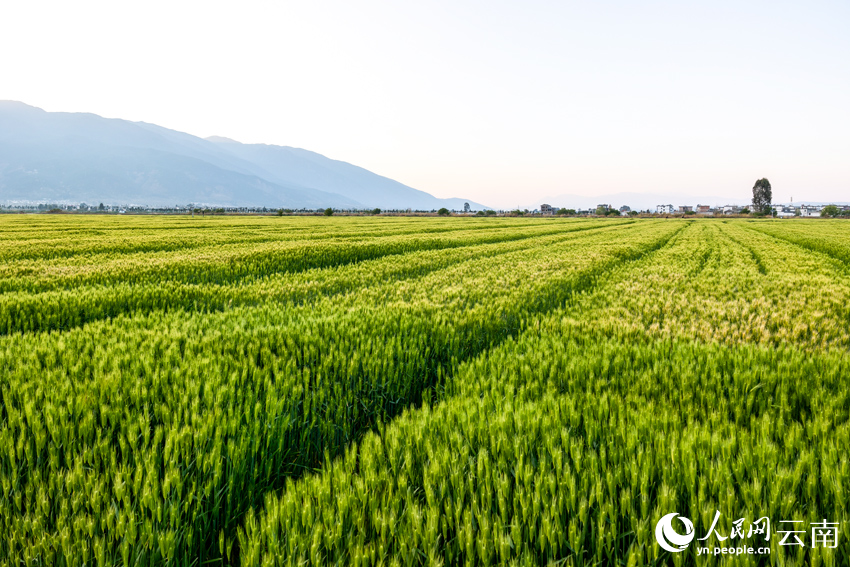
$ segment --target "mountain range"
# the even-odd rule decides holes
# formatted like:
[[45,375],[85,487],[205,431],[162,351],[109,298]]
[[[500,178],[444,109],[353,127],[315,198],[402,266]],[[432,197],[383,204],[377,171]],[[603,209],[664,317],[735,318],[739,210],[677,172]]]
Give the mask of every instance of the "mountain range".
[[239,206],[279,208],[405,209],[432,210],[444,207],[460,211],[467,201],[474,210],[485,209],[484,205],[463,199],[441,199],[360,167],[299,148],[260,144],[244,144],[222,137],[202,138],[148,123],[106,118],[87,113],[50,112],[16,101],[0,101],[0,202],[80,202],[125,205],[169,206],[192,204],[207,206]]

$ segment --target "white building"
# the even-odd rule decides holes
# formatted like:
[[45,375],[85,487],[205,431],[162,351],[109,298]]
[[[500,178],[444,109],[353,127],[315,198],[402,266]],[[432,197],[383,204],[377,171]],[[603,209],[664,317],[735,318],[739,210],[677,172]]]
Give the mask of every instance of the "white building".
[[674,208],[672,204],[668,204],[666,205],[657,205],[656,209],[656,213],[661,214],[673,214],[675,209]]
[[819,206],[809,205],[802,205],[800,208],[800,215],[803,217],[820,217],[820,214],[823,207]]

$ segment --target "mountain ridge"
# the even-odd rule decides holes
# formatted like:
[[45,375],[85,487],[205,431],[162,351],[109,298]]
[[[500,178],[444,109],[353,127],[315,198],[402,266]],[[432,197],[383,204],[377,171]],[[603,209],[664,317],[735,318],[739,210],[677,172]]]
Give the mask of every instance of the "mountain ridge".
[[465,201],[478,210],[485,206],[467,200],[438,198],[357,166],[299,148],[261,144],[244,144],[218,135],[206,139],[150,123],[103,117],[89,113],[48,112],[18,101],[0,101],[0,202],[97,202],[159,206],[194,204],[208,206],[264,206],[272,208],[324,208],[363,209],[367,208],[432,210],[442,207],[461,209]]

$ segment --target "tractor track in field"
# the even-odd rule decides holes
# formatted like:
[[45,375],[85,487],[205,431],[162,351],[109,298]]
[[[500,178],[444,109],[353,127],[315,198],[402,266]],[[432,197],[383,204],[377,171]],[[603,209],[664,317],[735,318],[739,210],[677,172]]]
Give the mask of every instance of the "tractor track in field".
[[[162,284],[134,284],[89,286],[72,290],[54,290],[31,294],[21,292],[0,294],[0,336],[16,333],[66,331],[90,323],[129,314],[145,314],[157,311],[172,312],[221,312],[234,307],[246,307],[263,305],[270,301],[302,305],[323,297],[330,297],[348,292],[360,285],[358,281],[312,296],[252,294],[250,282],[242,288],[231,284],[202,284],[179,282],[166,282]],[[551,244],[603,230],[623,230],[634,227],[633,222],[613,225],[584,227],[567,231],[547,232],[494,242],[483,242],[385,255],[356,262],[361,263],[443,250],[461,250],[476,247],[485,248],[480,257],[495,257],[515,250],[487,250],[486,248],[517,242],[529,242],[527,248],[533,246],[533,239],[551,237],[562,234],[563,238],[555,239]],[[401,273],[396,282],[418,279],[431,273],[471,260],[459,257],[456,262],[445,264],[436,263],[431,269],[426,268],[412,274]],[[311,269],[326,270],[353,264],[349,263]],[[288,274],[296,276],[310,270],[306,269]],[[81,300],[79,296],[88,291],[90,296]],[[263,286],[261,281],[255,287]]]
[[[324,442],[324,432],[339,425],[332,421],[322,422],[318,414],[294,401],[291,412],[294,428],[287,435],[307,440],[312,448],[291,458],[288,452],[285,458],[294,471],[274,477],[267,485],[265,477],[256,476],[256,491],[244,495],[248,508],[239,507],[228,520],[226,531],[232,542],[246,510],[261,505],[266,495],[280,489],[289,481],[321,467],[325,458],[334,458],[376,426],[376,419],[391,420],[410,407],[420,407],[425,396],[438,401],[446,396],[445,384],[453,379],[459,365],[485,353],[523,330],[536,316],[583,301],[591,291],[605,285],[612,271],[649,257],[668,246],[676,237],[694,224],[689,222],[667,227],[661,235],[651,231],[646,238],[628,246],[616,246],[597,263],[589,262],[560,277],[550,270],[550,277],[509,298],[513,307],[506,311],[488,311],[483,307],[467,317],[455,317],[439,333],[429,329],[421,334],[415,348],[426,349],[434,347],[423,376],[417,378],[415,389],[403,389],[404,397],[380,398],[384,393],[381,376],[362,376],[361,384],[353,386],[357,401],[378,406],[383,405],[383,410],[372,413],[361,412],[362,418],[350,426],[351,436],[334,435]],[[426,328],[436,310],[411,305],[393,309],[396,316],[404,315],[406,320],[396,323],[399,317],[390,316],[363,332],[356,312],[347,316],[351,336],[333,334],[334,341],[355,345],[377,328],[395,332],[399,338],[406,336],[405,331]],[[181,557],[192,557],[200,563],[218,563],[219,530],[195,534],[203,539],[190,549],[181,550]],[[236,345],[264,330],[255,328],[240,329],[230,340]],[[68,336],[56,337],[64,350],[69,342],[87,339],[89,335],[75,332]],[[398,375],[417,368],[402,358],[395,370]],[[361,311],[378,313],[388,308],[382,305],[368,305]],[[338,385],[342,390],[357,382],[341,375]],[[207,331],[220,327],[221,319],[214,318],[205,322]],[[107,334],[114,329],[110,324],[103,324],[96,330]],[[336,327],[326,318],[317,329]],[[55,356],[46,356],[44,364],[55,364]],[[331,374],[320,377],[325,381],[334,380],[338,375]],[[254,406],[236,407],[247,415]],[[185,362],[187,366],[201,361],[197,356]],[[275,327],[276,321],[266,321],[270,333]],[[231,564],[238,564],[238,551],[231,558]],[[255,366],[261,366],[262,357],[258,351]],[[300,362],[307,370],[314,361]],[[278,357],[288,356],[284,348],[277,353]],[[146,329],[153,337],[159,329]],[[13,337],[2,341],[11,344],[17,339]],[[249,361],[243,360],[245,369],[249,370]],[[255,422],[263,419],[262,414],[254,417]],[[160,533],[158,524],[151,533]],[[274,439],[258,439],[258,444]],[[398,337],[384,336],[389,342]],[[198,328],[185,333],[197,334]],[[582,254],[581,248],[570,253]],[[56,356],[67,356],[61,350]],[[228,466],[244,464],[236,461]],[[611,232],[620,235],[620,228]],[[134,352],[132,358],[144,353]],[[36,337],[39,341],[51,338]],[[305,319],[310,314],[304,309]]]
[[775,240],[783,242],[805,250],[810,253],[823,255],[837,262],[845,272],[850,273],[850,260],[827,249],[820,249],[807,243],[794,240],[770,233],[753,226],[745,226],[746,229],[771,238]]
[[735,243],[748,252],[759,273],[766,276],[768,272],[766,267],[760,254],[759,254],[750,246],[738,238],[734,236],[725,230],[722,230],[723,235]]
[[[606,284],[608,275],[617,267],[634,263],[648,258],[662,250],[685,230],[694,225],[688,222],[651,245],[641,250],[613,258],[591,277],[577,277],[574,285],[567,294],[552,289],[548,299],[552,303],[546,304],[546,300],[535,302],[533,309],[512,320],[502,319],[503,330],[496,339],[486,343],[473,343],[463,350],[464,356],[440,362],[439,366],[446,369],[441,383],[434,381],[431,386],[424,388],[417,400],[413,403],[399,404],[391,411],[387,412],[387,417],[392,420],[406,409],[416,410],[420,408],[427,391],[432,391],[434,395],[428,396],[430,403],[435,404],[451,398],[445,387],[453,379],[459,365],[483,355],[502,344],[509,337],[515,337],[522,333],[524,325],[528,323],[527,318],[561,308],[566,308],[588,297],[588,293]],[[301,475],[288,476],[286,480],[296,480],[305,474],[319,471],[327,458],[332,460],[343,454],[348,444],[326,454],[321,460],[304,467]],[[229,561],[219,556],[214,558],[234,567],[240,564],[240,552],[235,532],[244,526],[241,519],[234,528],[234,533],[229,538],[233,545]],[[260,509],[267,494],[283,489],[282,483],[257,496],[257,504],[252,509]],[[368,427],[362,429],[352,442],[356,443],[368,432],[374,430],[374,423]],[[553,299],[562,295],[566,296],[566,300],[558,301]]]

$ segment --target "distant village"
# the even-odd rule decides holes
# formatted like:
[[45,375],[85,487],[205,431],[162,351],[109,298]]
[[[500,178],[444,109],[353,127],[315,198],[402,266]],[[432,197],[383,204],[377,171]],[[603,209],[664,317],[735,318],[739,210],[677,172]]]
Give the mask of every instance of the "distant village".
[[[737,205],[714,206],[698,204],[696,206],[664,204],[658,204],[654,210],[633,210],[627,205],[616,208],[610,204],[600,204],[594,209],[572,209],[558,208],[549,204],[542,204],[539,209],[532,212],[546,216],[562,215],[589,216],[628,215],[634,216],[641,215],[674,215],[717,216],[750,215],[750,207]],[[833,216],[850,216],[850,205],[810,205],[802,204],[798,206],[792,205],[775,204],[770,206],[773,217],[810,217]],[[829,213],[824,215],[825,210]]]
[[[302,208],[298,209],[259,207],[220,207],[189,204],[185,206],[161,207],[152,206],[103,204],[93,204],[46,203],[8,203],[0,206],[0,212],[11,213],[75,213],[201,215],[296,215],[339,214],[360,215],[367,214],[426,215],[509,216],[689,216],[715,217],[726,216],[745,216],[751,213],[749,206],[734,205],[714,206],[698,204],[694,206],[665,204],[659,204],[654,209],[634,210],[625,204],[618,208],[610,204],[599,204],[595,208],[579,209],[559,207],[548,204],[541,204],[539,209],[498,210],[494,209],[478,210],[472,209],[468,204],[461,210],[436,209],[432,210],[397,209],[350,209]],[[772,216],[778,218],[801,217],[850,217],[850,205],[774,204],[771,208]]]

